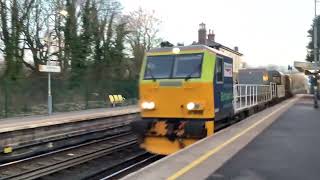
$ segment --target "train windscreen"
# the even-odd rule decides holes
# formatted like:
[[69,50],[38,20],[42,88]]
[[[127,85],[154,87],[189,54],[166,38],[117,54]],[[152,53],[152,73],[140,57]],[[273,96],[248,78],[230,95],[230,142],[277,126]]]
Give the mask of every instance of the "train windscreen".
[[173,73],[173,78],[187,78],[185,77],[194,78],[199,78],[201,74],[202,56],[203,58],[202,54],[189,54],[187,55],[181,55],[176,57],[175,61],[175,65]]
[[181,55],[170,55],[152,56],[148,56],[147,59],[147,63],[144,75],[144,79],[162,79],[185,78],[200,78],[201,74],[201,70],[202,64],[203,54],[183,54]]
[[172,69],[174,62],[174,56],[170,55],[166,56],[149,56],[147,59],[147,64],[144,77],[146,79],[151,79],[155,78],[159,79],[164,78],[170,78],[171,76]]

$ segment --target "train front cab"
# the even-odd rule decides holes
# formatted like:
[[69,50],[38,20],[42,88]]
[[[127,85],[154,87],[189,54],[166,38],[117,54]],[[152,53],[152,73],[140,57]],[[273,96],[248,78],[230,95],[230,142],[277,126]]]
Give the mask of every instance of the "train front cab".
[[190,46],[188,47],[180,47],[178,51],[173,48],[163,48],[154,50],[147,53],[147,56],[143,62],[139,85],[140,97],[141,115],[142,119],[132,124],[133,130],[138,136],[141,143],[141,147],[152,153],[167,155],[175,152],[195,142],[200,139],[213,134],[214,130],[215,121],[226,117],[233,113],[232,98],[233,100],[232,59],[225,56],[220,55],[214,50],[205,46]]

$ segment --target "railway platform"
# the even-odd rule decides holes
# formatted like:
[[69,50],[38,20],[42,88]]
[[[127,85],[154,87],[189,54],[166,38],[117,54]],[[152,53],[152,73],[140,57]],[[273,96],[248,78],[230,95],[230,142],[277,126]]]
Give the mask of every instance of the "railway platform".
[[55,113],[50,116],[45,116],[41,115],[37,116],[32,116],[20,117],[12,118],[0,119],[0,133],[19,130],[24,129],[35,128],[45,126],[55,125],[69,123],[94,119],[101,118],[116,116],[135,113],[139,113],[139,108],[134,105],[130,106],[111,108],[104,108],[87,110],[70,112],[59,113]]
[[[91,133],[93,138],[104,135],[108,132],[110,133],[114,133],[116,127],[128,126],[131,121],[138,117],[139,108],[136,106],[124,106],[126,107],[121,107],[97,109],[62,113],[56,113],[50,116],[36,116],[13,118],[4,119],[0,120],[0,161],[4,159],[7,156],[17,156],[17,154],[26,154],[23,149],[40,145],[45,146],[38,149],[40,150],[47,149],[51,149],[57,146],[61,146],[66,143],[71,143],[70,139],[77,136],[79,142],[85,140],[83,136]],[[57,141],[65,139],[63,143]],[[125,127],[125,131],[129,128]],[[21,148],[21,152],[17,151]]]
[[273,179],[318,179],[320,175],[320,158],[319,154],[320,142],[320,135],[319,131],[320,123],[320,110],[313,108],[312,96],[304,95],[298,95],[295,97],[284,101],[251,116],[233,125],[218,132],[214,135],[198,142],[183,150],[162,159],[157,162],[125,177],[126,180],[139,179],[166,179],[170,180],[179,179],[196,179],[223,180],[244,179],[248,180]]

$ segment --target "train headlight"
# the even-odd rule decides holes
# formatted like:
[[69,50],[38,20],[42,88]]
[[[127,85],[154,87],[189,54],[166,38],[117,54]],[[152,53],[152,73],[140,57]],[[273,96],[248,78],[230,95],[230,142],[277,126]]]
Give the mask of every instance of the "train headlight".
[[153,102],[143,102],[141,105],[142,109],[149,110],[155,109],[155,103]]
[[203,108],[204,108],[202,103],[189,102],[186,106],[187,110],[190,111],[196,111],[203,110]]
[[150,103],[146,102],[143,102],[141,105],[142,109],[147,109],[148,108],[148,104]]
[[172,49],[172,52],[175,54],[179,54],[180,52],[180,48],[176,47]]
[[192,102],[191,102],[187,104],[187,109],[190,110],[194,110],[196,108],[196,104]]
[[152,110],[150,109],[155,109],[155,103],[153,102],[149,102],[148,107],[148,109]]

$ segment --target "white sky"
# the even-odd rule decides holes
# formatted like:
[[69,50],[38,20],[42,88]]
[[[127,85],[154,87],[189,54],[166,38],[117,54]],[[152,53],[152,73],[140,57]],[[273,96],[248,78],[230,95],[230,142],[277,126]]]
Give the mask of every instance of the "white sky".
[[312,19],[314,15],[314,0],[215,0],[199,0],[195,1],[187,0],[120,0],[124,8],[124,13],[141,7],[150,11],[154,10],[157,17],[161,19],[160,36],[164,39],[176,44],[178,42],[183,42],[187,45],[197,40],[197,35],[198,25],[202,22],[207,23],[207,29],[214,29],[216,36],[216,41],[230,47],[239,46],[241,52],[245,54],[245,59],[249,64],[254,66],[271,64],[284,65],[293,64],[293,61],[304,61],[306,54],[306,46],[309,40],[307,36],[307,30],[311,27]]

